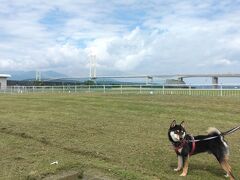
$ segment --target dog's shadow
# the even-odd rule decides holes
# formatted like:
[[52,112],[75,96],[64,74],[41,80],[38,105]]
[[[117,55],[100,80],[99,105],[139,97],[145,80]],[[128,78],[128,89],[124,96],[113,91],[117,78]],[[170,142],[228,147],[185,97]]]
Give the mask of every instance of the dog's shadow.
[[[204,164],[199,164],[192,162],[189,166],[189,172],[190,174],[194,174],[194,172],[201,172],[205,173],[208,172],[220,178],[224,179],[224,173],[225,173],[221,168],[219,164],[219,167],[215,166],[212,166]],[[176,164],[172,163],[170,164],[172,165],[170,165],[172,169],[176,168]]]

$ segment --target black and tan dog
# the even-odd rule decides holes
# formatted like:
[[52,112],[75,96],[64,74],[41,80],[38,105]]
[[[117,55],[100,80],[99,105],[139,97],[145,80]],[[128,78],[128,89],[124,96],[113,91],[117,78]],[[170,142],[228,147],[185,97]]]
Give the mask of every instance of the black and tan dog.
[[178,125],[175,120],[171,123],[168,133],[169,140],[170,140],[174,148],[178,158],[178,167],[173,170],[178,171],[180,171],[183,167],[183,171],[180,176],[186,176],[188,171],[189,157],[196,154],[204,152],[208,152],[213,154],[216,158],[231,180],[235,179],[232,173],[231,168],[228,162],[229,150],[229,148],[226,141],[224,140],[224,136],[232,133],[240,129],[240,126],[239,126],[228,131],[223,133],[221,133],[218,129],[214,128],[209,128],[208,133],[207,135],[192,136],[186,133],[186,131],[184,127],[184,122],[182,122]]

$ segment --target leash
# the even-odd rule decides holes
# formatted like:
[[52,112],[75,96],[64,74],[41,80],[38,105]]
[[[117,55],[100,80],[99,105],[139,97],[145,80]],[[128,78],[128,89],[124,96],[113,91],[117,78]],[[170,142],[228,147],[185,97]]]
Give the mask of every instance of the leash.
[[231,129],[231,130],[221,133],[222,136],[228,135],[233,133],[238,130],[240,130],[240,126],[238,126],[236,127]]
[[194,142],[205,141],[217,138],[221,136],[222,135],[217,135],[219,136],[208,137],[208,138],[196,140],[193,138],[193,140],[187,140],[190,142]]
[[[240,130],[240,126],[238,126],[236,127],[231,129],[216,136],[209,137],[204,139],[198,140],[196,140],[193,138],[193,140],[187,140],[190,142],[194,142],[205,141],[217,138],[221,136],[225,136],[233,133],[237,131],[238,130]],[[191,136],[193,137],[192,135]]]

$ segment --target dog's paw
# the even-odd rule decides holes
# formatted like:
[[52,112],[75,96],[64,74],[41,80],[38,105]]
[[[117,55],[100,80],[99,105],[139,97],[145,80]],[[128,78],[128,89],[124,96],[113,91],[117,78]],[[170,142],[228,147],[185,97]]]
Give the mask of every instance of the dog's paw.
[[176,172],[180,171],[180,168],[175,168],[174,171]]
[[227,178],[230,176],[227,174],[225,174],[224,177]]
[[186,173],[183,173],[179,175],[185,177],[187,174]]

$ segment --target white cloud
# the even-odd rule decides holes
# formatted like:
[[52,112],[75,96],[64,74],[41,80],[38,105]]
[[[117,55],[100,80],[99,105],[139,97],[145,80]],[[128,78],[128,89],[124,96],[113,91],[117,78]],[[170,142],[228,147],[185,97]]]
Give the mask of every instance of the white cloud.
[[83,51],[82,51],[74,46],[67,44],[63,45],[58,45],[53,47],[49,47],[47,50],[47,58],[51,64],[57,65],[60,64],[67,65],[71,63],[73,64],[76,62],[81,61],[81,55],[83,55]]
[[14,61],[10,59],[0,59],[0,68],[2,68],[2,69],[11,67],[14,63]]
[[88,44],[87,50],[91,49],[92,52],[96,55],[98,64],[103,67],[108,68],[110,67],[115,69],[119,71],[124,71],[133,70],[143,61],[146,56],[148,56],[149,50],[148,51],[149,46],[145,43],[148,39],[141,31],[139,28],[137,28],[128,33],[121,36],[115,36],[107,38],[100,38]]
[[198,64],[199,67],[216,67],[214,68],[219,67],[226,67],[234,65],[237,65],[238,62],[233,60],[225,59],[218,59],[216,60],[210,61],[206,61],[203,63]]
[[227,66],[232,65],[236,63],[237,62],[226,59],[222,59],[218,60],[213,63],[214,65]]

